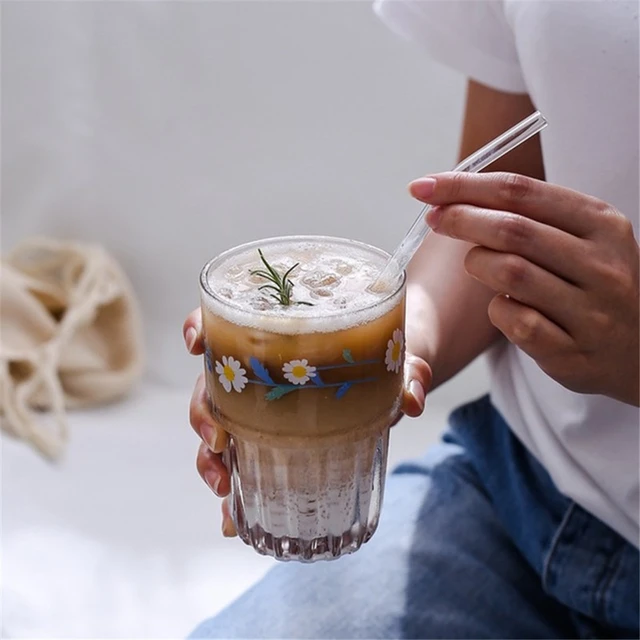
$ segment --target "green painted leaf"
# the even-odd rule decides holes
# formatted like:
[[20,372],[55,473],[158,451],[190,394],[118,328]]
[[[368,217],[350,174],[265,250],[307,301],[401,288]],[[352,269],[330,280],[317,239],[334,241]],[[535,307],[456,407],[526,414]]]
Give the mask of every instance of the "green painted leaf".
[[356,362],[355,361],[349,349],[344,349],[342,354],[345,361],[352,364]]
[[265,394],[265,398],[269,401],[276,400],[289,393],[296,390],[298,388],[294,386],[278,385]]

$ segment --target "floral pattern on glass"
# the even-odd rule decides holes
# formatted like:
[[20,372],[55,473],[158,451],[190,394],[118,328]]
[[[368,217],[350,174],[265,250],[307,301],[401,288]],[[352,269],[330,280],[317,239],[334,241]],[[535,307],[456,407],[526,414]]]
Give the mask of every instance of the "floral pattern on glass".
[[246,370],[242,367],[240,362],[232,357],[222,356],[222,362],[215,361],[215,370],[219,377],[220,382],[227,393],[233,390],[239,393],[244,389],[248,381],[246,374]]
[[[213,373],[214,369],[223,388],[228,394],[234,391],[240,393],[250,384],[264,386],[269,388],[265,395],[266,400],[276,400],[294,391],[317,388],[336,388],[335,397],[342,398],[352,386],[374,381],[376,377],[364,377],[336,382],[326,383],[322,380],[321,371],[326,371],[381,363],[378,359],[356,361],[349,349],[344,349],[342,353],[343,363],[324,366],[314,366],[305,358],[291,360],[282,366],[281,371],[286,382],[280,383],[275,381],[267,368],[256,357],[251,357],[248,364],[255,377],[249,378],[241,362],[232,356],[222,356],[221,361],[216,360],[215,365],[210,349],[206,348],[205,361],[208,372]],[[399,373],[404,358],[404,337],[401,329],[396,329],[388,341],[384,361],[388,372]]]
[[388,371],[398,373],[402,364],[404,352],[404,337],[402,331],[397,328],[393,333],[392,337],[388,342],[385,357],[385,363]]
[[307,359],[300,360],[293,360],[284,364],[282,368],[284,374],[284,378],[295,385],[303,385],[310,381],[309,380],[317,375],[315,366],[310,366]]

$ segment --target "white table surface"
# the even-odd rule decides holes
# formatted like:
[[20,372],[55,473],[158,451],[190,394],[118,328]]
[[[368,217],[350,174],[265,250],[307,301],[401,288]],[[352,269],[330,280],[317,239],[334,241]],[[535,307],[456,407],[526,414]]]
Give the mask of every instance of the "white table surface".
[[[123,638],[183,638],[199,621],[222,608],[271,567],[272,560],[259,556],[236,539],[228,540],[221,537],[218,502],[197,476],[194,464],[197,440],[187,423],[188,389],[176,390],[145,383],[125,402],[93,410],[70,414],[70,442],[64,458],[56,466],[46,462],[24,444],[5,436],[2,441],[2,637]],[[434,401],[422,419],[404,421],[393,430],[389,464],[414,455],[436,439],[444,423],[446,411]]]

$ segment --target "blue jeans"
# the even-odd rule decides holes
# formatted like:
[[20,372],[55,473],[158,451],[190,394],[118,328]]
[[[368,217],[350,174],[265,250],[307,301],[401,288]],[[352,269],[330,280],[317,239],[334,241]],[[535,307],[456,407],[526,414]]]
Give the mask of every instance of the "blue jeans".
[[201,638],[638,638],[639,608],[639,550],[556,490],[547,473],[514,436],[487,397],[455,410],[443,441],[421,460],[401,464],[388,479],[380,527],[370,542],[355,554],[330,563],[278,565],[242,597],[217,616],[201,624],[190,637]]

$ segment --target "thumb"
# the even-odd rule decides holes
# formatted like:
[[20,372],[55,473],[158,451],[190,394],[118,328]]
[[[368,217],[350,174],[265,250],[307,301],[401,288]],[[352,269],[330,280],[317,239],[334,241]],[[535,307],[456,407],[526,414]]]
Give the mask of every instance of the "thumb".
[[188,352],[194,355],[200,355],[204,352],[205,348],[202,329],[202,322],[201,309],[198,307],[188,315],[183,325],[183,336]]
[[431,369],[424,359],[411,354],[407,354],[405,364],[405,375],[403,405],[403,412],[410,417],[416,417],[422,414],[425,405],[426,395],[430,387],[432,379],[432,374]]

